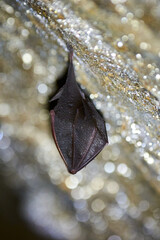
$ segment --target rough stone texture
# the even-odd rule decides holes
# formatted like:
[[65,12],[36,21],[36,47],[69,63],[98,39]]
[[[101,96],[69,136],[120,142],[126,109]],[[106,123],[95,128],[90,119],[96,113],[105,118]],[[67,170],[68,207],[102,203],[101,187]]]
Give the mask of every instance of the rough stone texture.
[[[159,107],[160,87],[160,46],[159,42],[160,30],[160,2],[155,0],[148,1],[104,0],[73,0],[53,1],[46,0],[36,1],[32,0],[18,1],[8,1],[0,1],[0,87],[1,91],[0,100],[0,115],[1,119],[0,140],[0,154],[2,175],[8,185],[14,189],[20,189],[25,195],[23,202],[23,215],[30,222],[43,234],[59,239],[144,240],[160,240],[160,205],[159,201],[160,187],[160,112]],[[104,115],[110,143],[98,157],[84,169],[73,177],[68,174],[52,140],[47,104],[49,96],[54,91],[57,79],[63,72],[67,64],[67,42],[72,44],[75,53],[74,57],[77,79],[82,86],[88,90],[96,106]]]

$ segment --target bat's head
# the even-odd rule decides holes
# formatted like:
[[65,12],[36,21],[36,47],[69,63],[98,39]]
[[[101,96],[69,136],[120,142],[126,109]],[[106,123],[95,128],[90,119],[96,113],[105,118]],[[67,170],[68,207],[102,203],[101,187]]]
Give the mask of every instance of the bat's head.
[[78,171],[79,170],[73,169],[68,169],[69,173],[74,174],[76,174]]

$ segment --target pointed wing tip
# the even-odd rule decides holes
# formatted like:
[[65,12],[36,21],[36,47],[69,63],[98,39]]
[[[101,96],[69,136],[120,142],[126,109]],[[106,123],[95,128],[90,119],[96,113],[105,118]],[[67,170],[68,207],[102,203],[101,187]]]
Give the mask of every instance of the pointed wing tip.
[[102,148],[100,152],[102,151],[104,147],[108,145],[109,143],[108,137],[107,136],[104,142],[104,146],[103,144]]
[[109,141],[107,137],[105,145],[108,145],[109,143]]
[[54,95],[48,102],[50,103],[54,101],[56,99],[56,95]]

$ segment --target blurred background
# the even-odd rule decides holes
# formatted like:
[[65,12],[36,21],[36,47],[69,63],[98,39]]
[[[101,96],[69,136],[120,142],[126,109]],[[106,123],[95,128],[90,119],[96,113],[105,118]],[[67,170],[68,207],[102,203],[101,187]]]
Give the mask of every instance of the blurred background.
[[[160,23],[160,2],[156,0],[131,1],[125,0],[51,0],[43,0],[39,1],[31,0],[20,1],[0,0],[0,7],[0,232],[2,238],[30,239],[81,240],[91,239],[102,240],[160,240],[160,112],[159,108],[160,86]],[[64,76],[68,61],[67,42],[73,46],[74,52],[74,63],[77,80],[82,87],[87,90],[97,109],[101,111],[104,117],[109,138],[109,144],[90,164],[75,175],[70,175],[67,171],[52,138],[48,105],[49,97],[55,92],[58,79]]]

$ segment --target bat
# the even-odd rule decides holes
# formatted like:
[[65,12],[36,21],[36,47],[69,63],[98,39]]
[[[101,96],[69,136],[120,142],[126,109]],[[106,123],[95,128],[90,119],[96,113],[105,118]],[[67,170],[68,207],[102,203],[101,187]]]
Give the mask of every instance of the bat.
[[96,109],[94,105],[85,92],[81,89],[76,80],[73,63],[73,50],[71,46],[69,49],[69,61],[67,77],[65,84],[61,87],[57,94],[52,97],[50,101],[54,107],[50,110],[52,131],[54,141],[61,156],[70,174],[75,174],[84,167],[98,155],[103,148],[108,142],[108,139],[104,119]]

